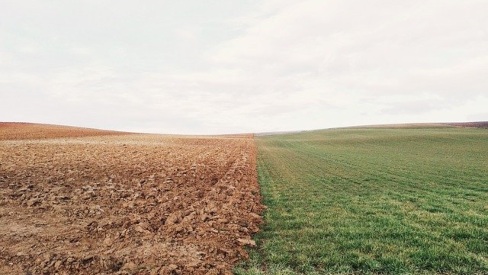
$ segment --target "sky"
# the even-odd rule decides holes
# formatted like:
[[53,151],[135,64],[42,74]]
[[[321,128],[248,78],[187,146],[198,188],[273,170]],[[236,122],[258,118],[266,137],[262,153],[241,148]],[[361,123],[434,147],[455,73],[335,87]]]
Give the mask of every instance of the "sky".
[[153,0],[139,1],[109,0],[0,0],[0,121],[18,121],[70,125],[127,131],[178,134],[214,134],[303,130],[373,124],[427,122],[488,121],[488,1],[484,0],[379,0],[234,0],[183,0],[175,1]]

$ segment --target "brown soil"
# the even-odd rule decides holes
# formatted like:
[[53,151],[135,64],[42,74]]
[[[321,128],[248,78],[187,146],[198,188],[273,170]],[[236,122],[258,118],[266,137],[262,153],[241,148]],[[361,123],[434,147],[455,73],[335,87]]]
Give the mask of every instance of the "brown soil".
[[95,129],[64,126],[28,123],[8,122],[0,122],[0,140],[15,140],[38,139],[56,138],[65,137],[84,137],[89,136],[112,135],[129,134],[124,132],[108,131]]
[[[177,137],[153,135],[118,135],[106,136],[27,140],[0,140],[0,274],[229,274],[236,262],[247,257],[245,247],[254,245],[251,237],[263,220],[260,216],[262,209],[256,172],[256,150],[252,136],[216,137]],[[13,136],[11,132],[20,133],[16,127],[1,127],[0,136]],[[58,138],[65,134],[53,134]]]

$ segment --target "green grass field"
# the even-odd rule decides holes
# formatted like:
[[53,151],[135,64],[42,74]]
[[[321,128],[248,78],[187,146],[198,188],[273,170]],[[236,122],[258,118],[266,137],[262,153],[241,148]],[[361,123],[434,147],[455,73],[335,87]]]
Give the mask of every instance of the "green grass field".
[[258,248],[252,250],[250,260],[235,270],[237,274],[330,274],[345,273],[374,274],[378,273],[399,274],[488,274],[488,130],[463,128],[371,129],[342,129],[317,131],[295,134],[258,137],[258,171],[264,202],[268,207],[265,216],[266,224],[257,236]]

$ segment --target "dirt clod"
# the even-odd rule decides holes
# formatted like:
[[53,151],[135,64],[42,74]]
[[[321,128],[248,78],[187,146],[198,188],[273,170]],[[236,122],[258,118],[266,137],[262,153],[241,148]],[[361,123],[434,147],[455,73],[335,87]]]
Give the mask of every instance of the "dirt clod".
[[[252,136],[201,137],[183,137],[152,135],[126,135],[101,132],[98,137],[92,130],[88,135],[70,128],[68,137],[62,135],[67,132],[50,135],[56,139],[44,138],[38,140],[39,133],[32,134],[30,139],[24,139],[25,130],[15,132],[15,127],[0,126],[0,274],[196,274],[229,274],[237,260],[248,257],[243,247],[256,245],[250,238],[262,221],[260,216],[262,208],[256,177],[256,150]],[[41,131],[44,135],[50,131]]]

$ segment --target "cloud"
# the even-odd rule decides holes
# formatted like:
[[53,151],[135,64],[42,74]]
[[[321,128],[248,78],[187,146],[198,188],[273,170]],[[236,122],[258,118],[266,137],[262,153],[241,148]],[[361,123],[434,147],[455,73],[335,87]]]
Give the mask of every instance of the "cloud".
[[488,4],[484,1],[410,1],[404,2],[380,0],[368,1],[285,1],[268,0],[264,1],[242,1],[237,9],[224,0],[206,5],[196,1],[169,2],[151,1],[139,6],[129,1],[91,1],[58,5],[28,1],[32,6],[10,1],[0,3],[0,17],[5,21],[0,27],[0,39],[8,42],[0,45],[0,120],[24,120],[126,130],[185,133],[227,133],[309,129],[364,124],[407,122],[467,120],[471,118],[484,119],[485,107],[475,102],[487,102],[488,72]]

